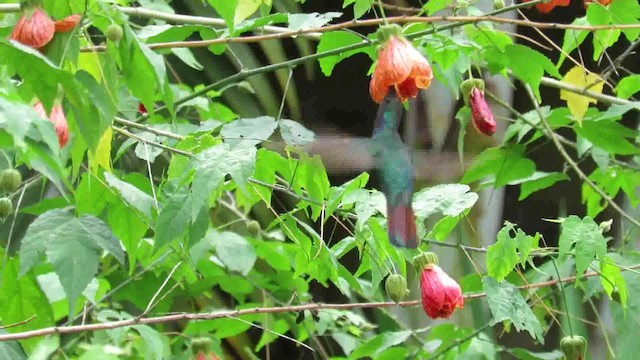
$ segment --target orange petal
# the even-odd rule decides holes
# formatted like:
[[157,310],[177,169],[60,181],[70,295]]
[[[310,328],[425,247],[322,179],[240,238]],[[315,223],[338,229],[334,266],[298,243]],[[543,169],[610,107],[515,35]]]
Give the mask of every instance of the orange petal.
[[55,21],[55,32],[60,33],[64,33],[72,30],[79,22],[81,18],[81,14],[73,14],[61,20]]
[[406,80],[399,84],[395,86],[396,91],[401,102],[403,102],[410,98],[415,98],[419,92],[419,88],[417,87],[415,82],[413,78],[407,78]]

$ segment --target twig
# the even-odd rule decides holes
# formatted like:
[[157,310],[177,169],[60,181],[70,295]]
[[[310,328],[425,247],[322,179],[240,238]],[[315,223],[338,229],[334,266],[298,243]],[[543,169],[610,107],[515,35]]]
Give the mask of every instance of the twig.
[[[118,328],[143,324],[148,325],[184,320],[210,320],[228,317],[236,317],[244,315],[312,311],[319,311],[329,309],[343,310],[373,308],[387,308],[396,306],[407,307],[417,306],[421,304],[421,300],[412,300],[398,303],[392,302],[378,302],[335,304],[312,303],[299,305],[275,307],[261,307],[245,309],[221,311],[206,313],[182,313],[163,316],[144,318],[135,318],[102,323],[45,328],[10,334],[0,334],[0,342],[25,339],[54,334],[67,334]],[[577,275],[563,278],[519,286],[518,290],[526,290],[554,286],[561,282],[564,283],[576,281]],[[468,300],[486,297],[486,293],[467,294],[463,297]],[[584,278],[598,276],[597,272],[588,272],[579,277]],[[629,267],[629,269],[640,269],[640,263]]]
[[[253,43],[277,39],[292,38],[309,34],[317,34],[326,32],[352,28],[377,26],[388,23],[402,24],[413,23],[425,23],[429,24],[442,22],[463,24],[485,22],[509,24],[540,29],[565,29],[590,31],[605,30],[617,30],[640,29],[640,24],[585,25],[534,22],[526,20],[503,18],[489,15],[481,16],[436,16],[426,17],[404,16],[392,17],[381,19],[354,20],[331,25],[327,25],[322,27],[280,32],[263,35],[246,36],[200,40],[167,42],[146,44],[150,49],[183,48],[198,48],[221,44],[238,43]],[[106,51],[106,45],[81,47],[80,52]]]
[[598,93],[570,84],[547,77],[543,77],[540,82],[542,86],[543,85],[560,89],[564,90],[588,97],[592,98],[604,103],[622,105],[629,105],[634,104],[634,102],[627,100],[608,95]]
[[0,326],[0,329],[6,329],[18,326],[23,325],[30,322],[37,317],[36,313],[28,318],[15,323],[10,324],[2,326]]
[[161,136],[170,138],[181,141],[185,139],[185,137],[181,135],[166,131],[154,128],[150,126],[138,123],[121,118],[115,117],[113,122],[123,125],[141,130]]
[[490,321],[483,326],[467,336],[456,340],[451,344],[429,358],[430,360],[439,358],[440,356],[470,340],[474,338],[491,326]]
[[547,132],[551,135],[551,139],[558,151],[564,159],[579,177],[583,181],[591,187],[608,203],[623,217],[636,226],[640,227],[640,222],[627,213],[610,197],[584,174],[575,161],[570,156],[555,135],[552,130],[540,108],[530,86],[528,84],[525,86],[529,96],[537,111],[541,121]]
[[147,140],[132,133],[124,129],[112,125],[113,130],[122,134],[126,136],[134,139],[144,144],[146,144],[166,150],[177,154],[190,157],[193,155],[192,153],[177,149],[151,140]]

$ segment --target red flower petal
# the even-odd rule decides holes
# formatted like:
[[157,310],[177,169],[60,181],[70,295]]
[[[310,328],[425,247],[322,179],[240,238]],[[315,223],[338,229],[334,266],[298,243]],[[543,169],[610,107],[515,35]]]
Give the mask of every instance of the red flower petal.
[[485,99],[483,92],[479,88],[473,87],[469,96],[469,104],[471,111],[472,122],[477,131],[485,135],[491,136],[496,131],[496,124],[492,112]]
[[49,119],[53,124],[58,137],[60,148],[63,148],[67,144],[68,140],[68,126],[66,118],[63,109],[61,105],[54,105],[51,111]]
[[431,319],[442,318],[449,318],[455,309],[464,307],[464,300],[460,286],[437,265],[433,264],[426,267],[422,270],[420,286],[421,285],[422,304],[425,312]]
[[[553,10],[556,6],[563,7],[569,6],[570,2],[570,0],[551,0],[550,2],[537,4],[534,6],[542,13],[548,13]],[[533,0],[523,0],[523,2],[528,2]]]
[[64,33],[72,30],[78,24],[81,19],[81,15],[79,14],[73,14],[61,20],[55,21],[55,32],[60,33]]
[[10,35],[10,39],[17,41],[25,45],[35,48],[41,48],[51,41],[54,35],[55,29],[54,23],[41,8],[36,8],[31,16],[28,18],[23,14],[16,25],[14,27]]

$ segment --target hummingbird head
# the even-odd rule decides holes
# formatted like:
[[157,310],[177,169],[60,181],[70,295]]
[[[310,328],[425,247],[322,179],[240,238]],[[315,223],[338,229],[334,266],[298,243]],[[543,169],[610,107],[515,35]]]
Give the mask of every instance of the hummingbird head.
[[402,117],[403,109],[402,104],[394,88],[395,87],[390,87],[384,99],[380,105],[375,126],[379,130],[385,129],[386,130],[392,130],[397,131]]

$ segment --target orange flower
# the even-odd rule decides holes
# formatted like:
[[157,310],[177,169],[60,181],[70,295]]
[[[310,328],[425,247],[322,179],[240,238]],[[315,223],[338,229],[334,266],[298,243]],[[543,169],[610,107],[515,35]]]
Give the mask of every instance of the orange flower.
[[35,48],[41,48],[51,41],[54,35],[55,29],[54,23],[44,11],[39,7],[34,9],[30,17],[27,17],[24,13],[21,17],[10,35],[10,39],[17,41],[25,45]]
[[390,87],[395,87],[396,92],[401,101],[404,101],[411,97],[416,97],[420,89],[424,89],[428,88],[433,78],[432,70],[427,60],[413,47],[411,43],[401,36],[392,35],[382,47],[378,55],[378,62],[373,72],[369,88],[372,99],[378,103],[382,102]]
[[423,309],[429,317],[433,319],[450,317],[456,308],[464,308],[464,301],[459,284],[447,274],[436,264],[427,264],[422,270],[420,283]]
[[48,119],[52,122],[57,135],[60,148],[62,148],[67,144],[68,140],[68,126],[66,118],[63,110],[62,105],[58,104],[53,106],[50,114],[48,118],[44,108],[42,102],[38,102],[33,106],[35,110],[41,118]]
[[77,14],[73,14],[61,20],[55,21],[55,32],[58,33],[64,33],[72,30],[79,22],[81,18],[81,15]]
[[[540,3],[535,5],[536,8],[542,13],[548,13],[556,7],[556,6],[563,7],[569,6],[570,2],[570,0],[551,0],[547,3]],[[528,2],[533,0],[523,0],[523,2]],[[610,0],[601,0],[604,1],[612,1]]]

